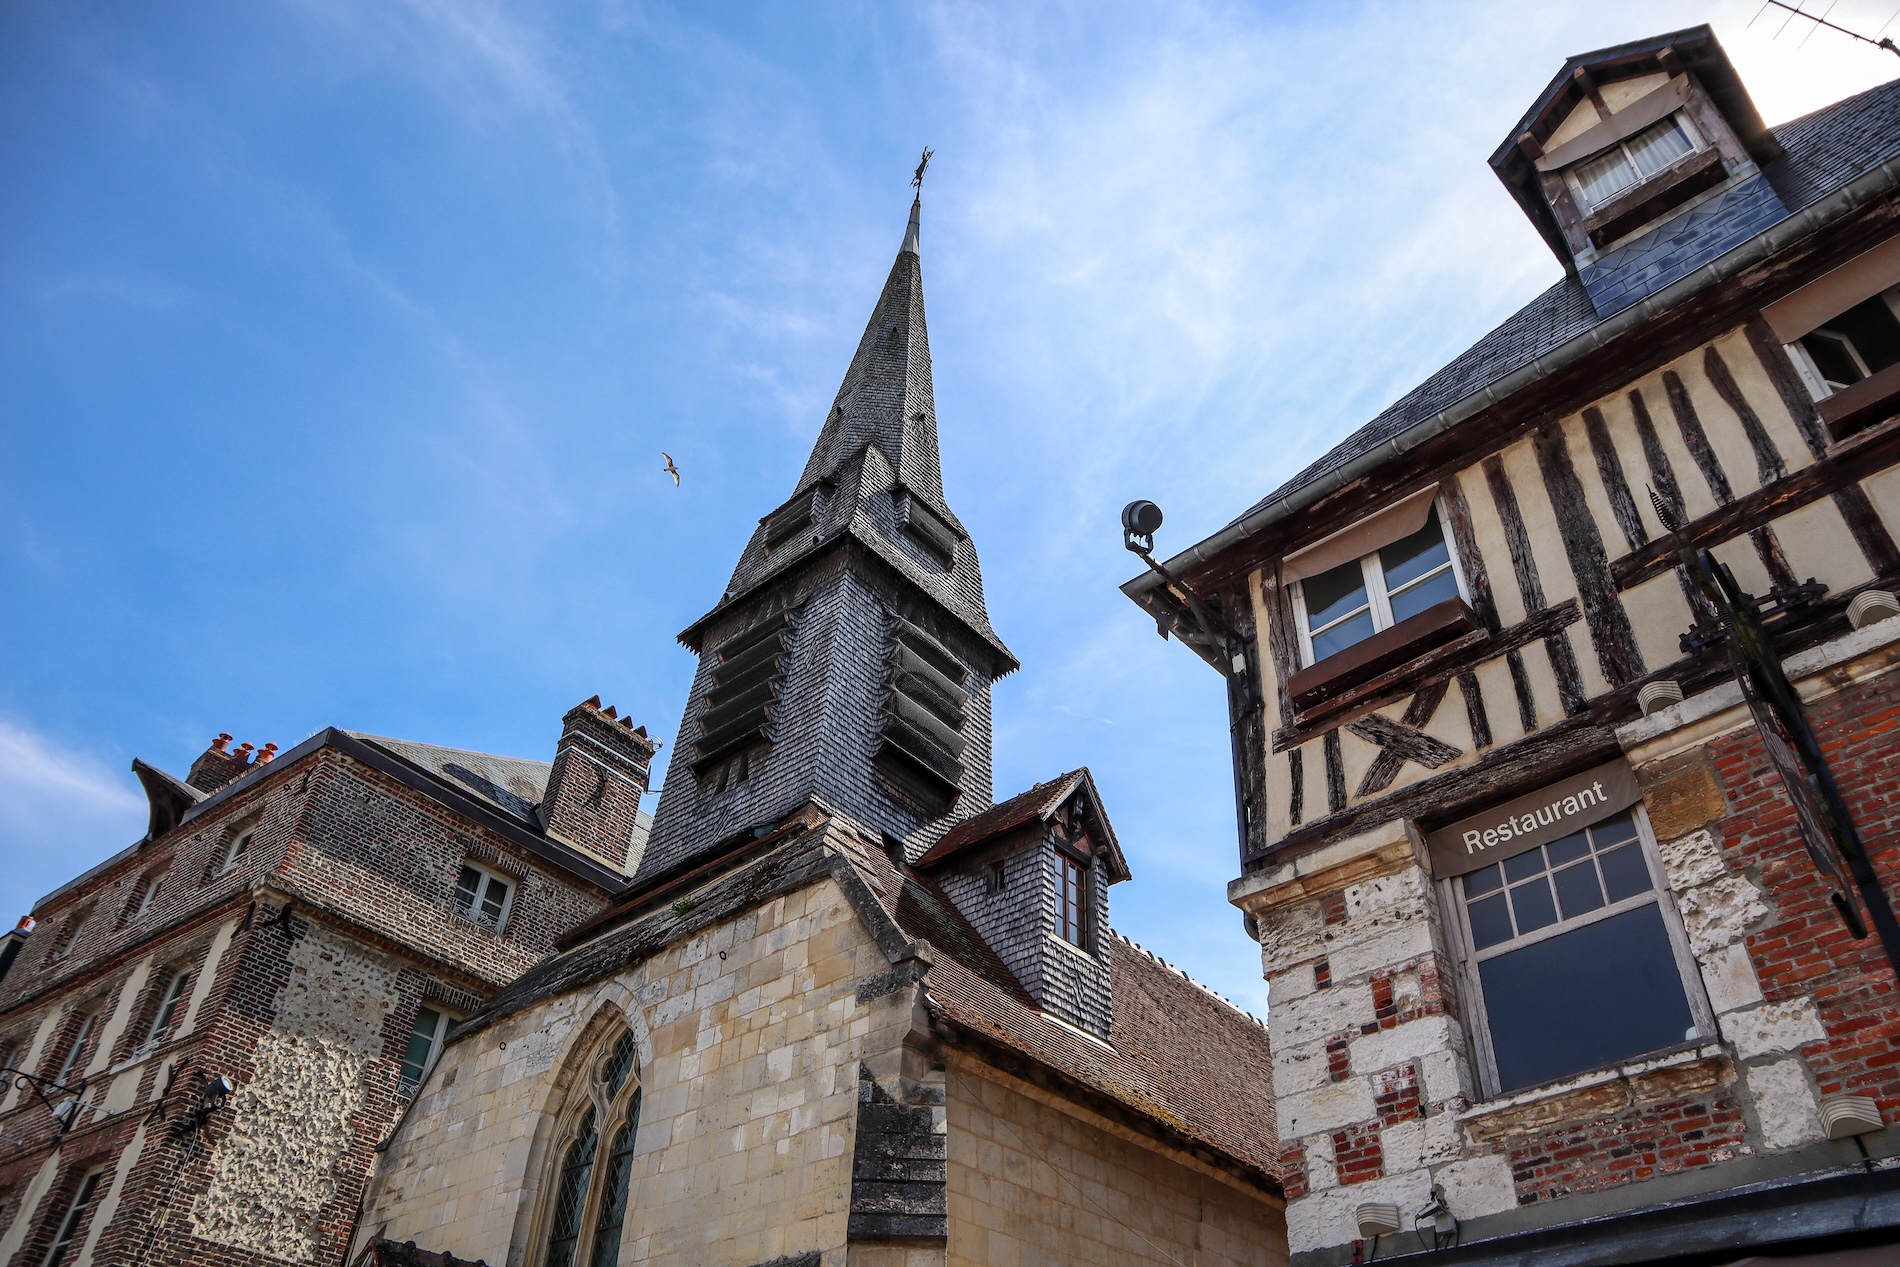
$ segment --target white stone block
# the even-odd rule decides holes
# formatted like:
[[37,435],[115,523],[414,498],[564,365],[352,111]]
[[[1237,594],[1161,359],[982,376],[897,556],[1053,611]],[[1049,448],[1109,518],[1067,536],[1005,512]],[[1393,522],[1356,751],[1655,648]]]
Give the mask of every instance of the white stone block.
[[1755,885],[1744,877],[1732,874],[1677,895],[1678,905],[1692,946],[1698,956],[1738,941],[1749,926],[1766,914],[1768,909]]
[[1820,1041],[1826,1037],[1812,1000],[1804,997],[1779,1004],[1766,1004],[1756,1008],[1727,1014],[1718,1019],[1724,1038],[1734,1046],[1739,1059],[1745,1061],[1764,1054],[1794,1050],[1804,1043]]
[[1516,1194],[1508,1158],[1501,1154],[1486,1154],[1451,1163],[1436,1170],[1433,1177],[1442,1186],[1453,1214],[1462,1220],[1475,1218],[1517,1208]]
[[1670,841],[1660,843],[1659,850],[1672,889],[1680,893],[1728,875],[1728,868],[1721,854],[1719,845],[1713,834],[1706,829],[1700,829]]
[[1425,1017],[1354,1038],[1350,1049],[1353,1070],[1370,1072],[1388,1068],[1435,1053],[1456,1052],[1451,1019],[1442,1015]]
[[1757,1005],[1763,998],[1757,977],[1745,945],[1739,942],[1707,953],[1699,958],[1699,968],[1713,1010],[1719,1014]]
[[1371,1087],[1364,1078],[1350,1078],[1313,1091],[1278,1097],[1277,1112],[1282,1131],[1304,1134],[1334,1130],[1367,1120],[1374,1116],[1374,1102]]
[[1801,1062],[1794,1059],[1783,1059],[1746,1069],[1746,1081],[1762,1131],[1762,1145],[1769,1150],[1780,1150],[1822,1139],[1825,1135],[1814,1094]]
[[1356,1028],[1375,1019],[1370,987],[1362,985],[1343,985],[1330,988],[1303,999],[1291,1000],[1270,1010],[1269,1021],[1270,1038],[1273,1045],[1295,1047],[1311,1043],[1324,1043],[1332,1034]]

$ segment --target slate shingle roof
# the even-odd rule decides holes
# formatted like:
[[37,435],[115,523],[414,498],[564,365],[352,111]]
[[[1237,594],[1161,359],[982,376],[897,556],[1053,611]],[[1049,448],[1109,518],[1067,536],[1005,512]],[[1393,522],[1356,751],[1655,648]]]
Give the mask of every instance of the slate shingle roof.
[[[1453,404],[1480,391],[1603,321],[1579,279],[1567,275],[1300,473],[1242,513],[1235,522],[1308,485]],[[1764,172],[1792,216],[1900,151],[1900,79],[1896,79],[1771,130],[1787,153]]]
[[[537,812],[553,767],[551,763],[439,746],[351,731],[346,734],[382,749],[502,811],[538,833],[544,830]],[[639,856],[652,822],[650,814],[639,812],[634,833],[631,856]]]

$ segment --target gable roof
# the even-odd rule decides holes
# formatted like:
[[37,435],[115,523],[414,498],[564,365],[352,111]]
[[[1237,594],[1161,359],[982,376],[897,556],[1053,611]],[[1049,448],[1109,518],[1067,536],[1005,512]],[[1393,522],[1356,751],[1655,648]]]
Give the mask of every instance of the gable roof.
[[[1398,457],[1430,435],[1449,428],[1610,340],[1642,326],[1656,313],[1752,263],[1771,246],[1774,250],[1900,183],[1900,79],[1895,79],[1770,130],[1785,153],[1762,170],[1792,218],[1811,212],[1801,224],[1782,221],[1635,306],[1604,316],[1597,313],[1582,282],[1572,275],[1559,280],[1439,370],[1217,532],[1166,561],[1176,575],[1195,569],[1234,545],[1318,500],[1334,487]],[[1162,583],[1151,571],[1121,587],[1137,600]]]
[[1106,862],[1112,884],[1132,877],[1089,770],[1084,766],[1045,783],[1041,783],[956,825],[912,864],[920,870],[928,870],[1034,821],[1048,822],[1078,788],[1082,790],[1107,851]]
[[727,866],[685,887],[657,884],[623,900],[619,918],[586,942],[549,957],[491,998],[449,1037],[455,1043],[543,1000],[577,990],[773,899],[829,877],[840,885],[866,930],[892,963],[918,957],[929,963],[923,977],[926,1007],[999,1059],[1027,1061],[1066,1082],[1085,1098],[1139,1114],[1172,1135],[1237,1165],[1265,1189],[1278,1190],[1278,1158],[1270,1052],[1265,1025],[1116,934],[1110,937],[1113,1010],[1108,1044],[1038,1011],[1002,962],[929,878],[894,862],[868,833],[809,804],[757,840],[738,847]]

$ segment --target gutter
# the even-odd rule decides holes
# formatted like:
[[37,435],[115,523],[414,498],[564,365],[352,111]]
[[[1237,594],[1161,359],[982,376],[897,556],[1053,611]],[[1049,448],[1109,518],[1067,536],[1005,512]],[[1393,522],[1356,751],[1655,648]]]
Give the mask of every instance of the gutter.
[[[1636,304],[1617,313],[1534,360],[1305,485],[1269,500],[1266,504],[1167,561],[1168,570],[1180,574],[1208,562],[1231,547],[1288,518],[1375,469],[1402,456],[1471,417],[1644,326],[1655,317],[1700,292],[1734,276],[1900,184],[1900,155],[1896,155],[1834,192]],[[1122,593],[1146,608],[1143,598],[1164,583],[1150,571],[1121,585]]]

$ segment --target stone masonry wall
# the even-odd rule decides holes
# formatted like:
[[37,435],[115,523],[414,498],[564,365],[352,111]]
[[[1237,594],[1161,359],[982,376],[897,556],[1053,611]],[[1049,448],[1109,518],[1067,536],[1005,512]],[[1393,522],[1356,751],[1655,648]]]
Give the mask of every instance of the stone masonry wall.
[[539,1003],[450,1046],[390,1148],[368,1195],[360,1228],[498,1265],[526,1262],[535,1218],[551,1168],[550,1121],[562,1102],[558,1085],[578,1036],[601,1007],[619,1008],[637,1037],[643,1098],[622,1259],[656,1265],[745,1267],[811,1251],[831,1267],[843,1267],[860,1059],[873,1030],[876,1007],[858,1002],[858,983],[889,967],[836,885],[827,879],[706,931],[608,979]]
[[[946,1081],[949,1139],[950,1267],[1175,1267],[1187,1260],[1199,1267],[1281,1267],[1285,1262],[1282,1213],[1270,1198],[1251,1195],[1167,1155],[1110,1132],[992,1076],[977,1062],[953,1057]],[[1193,1246],[1191,1259],[1182,1259],[1179,1247]]]

